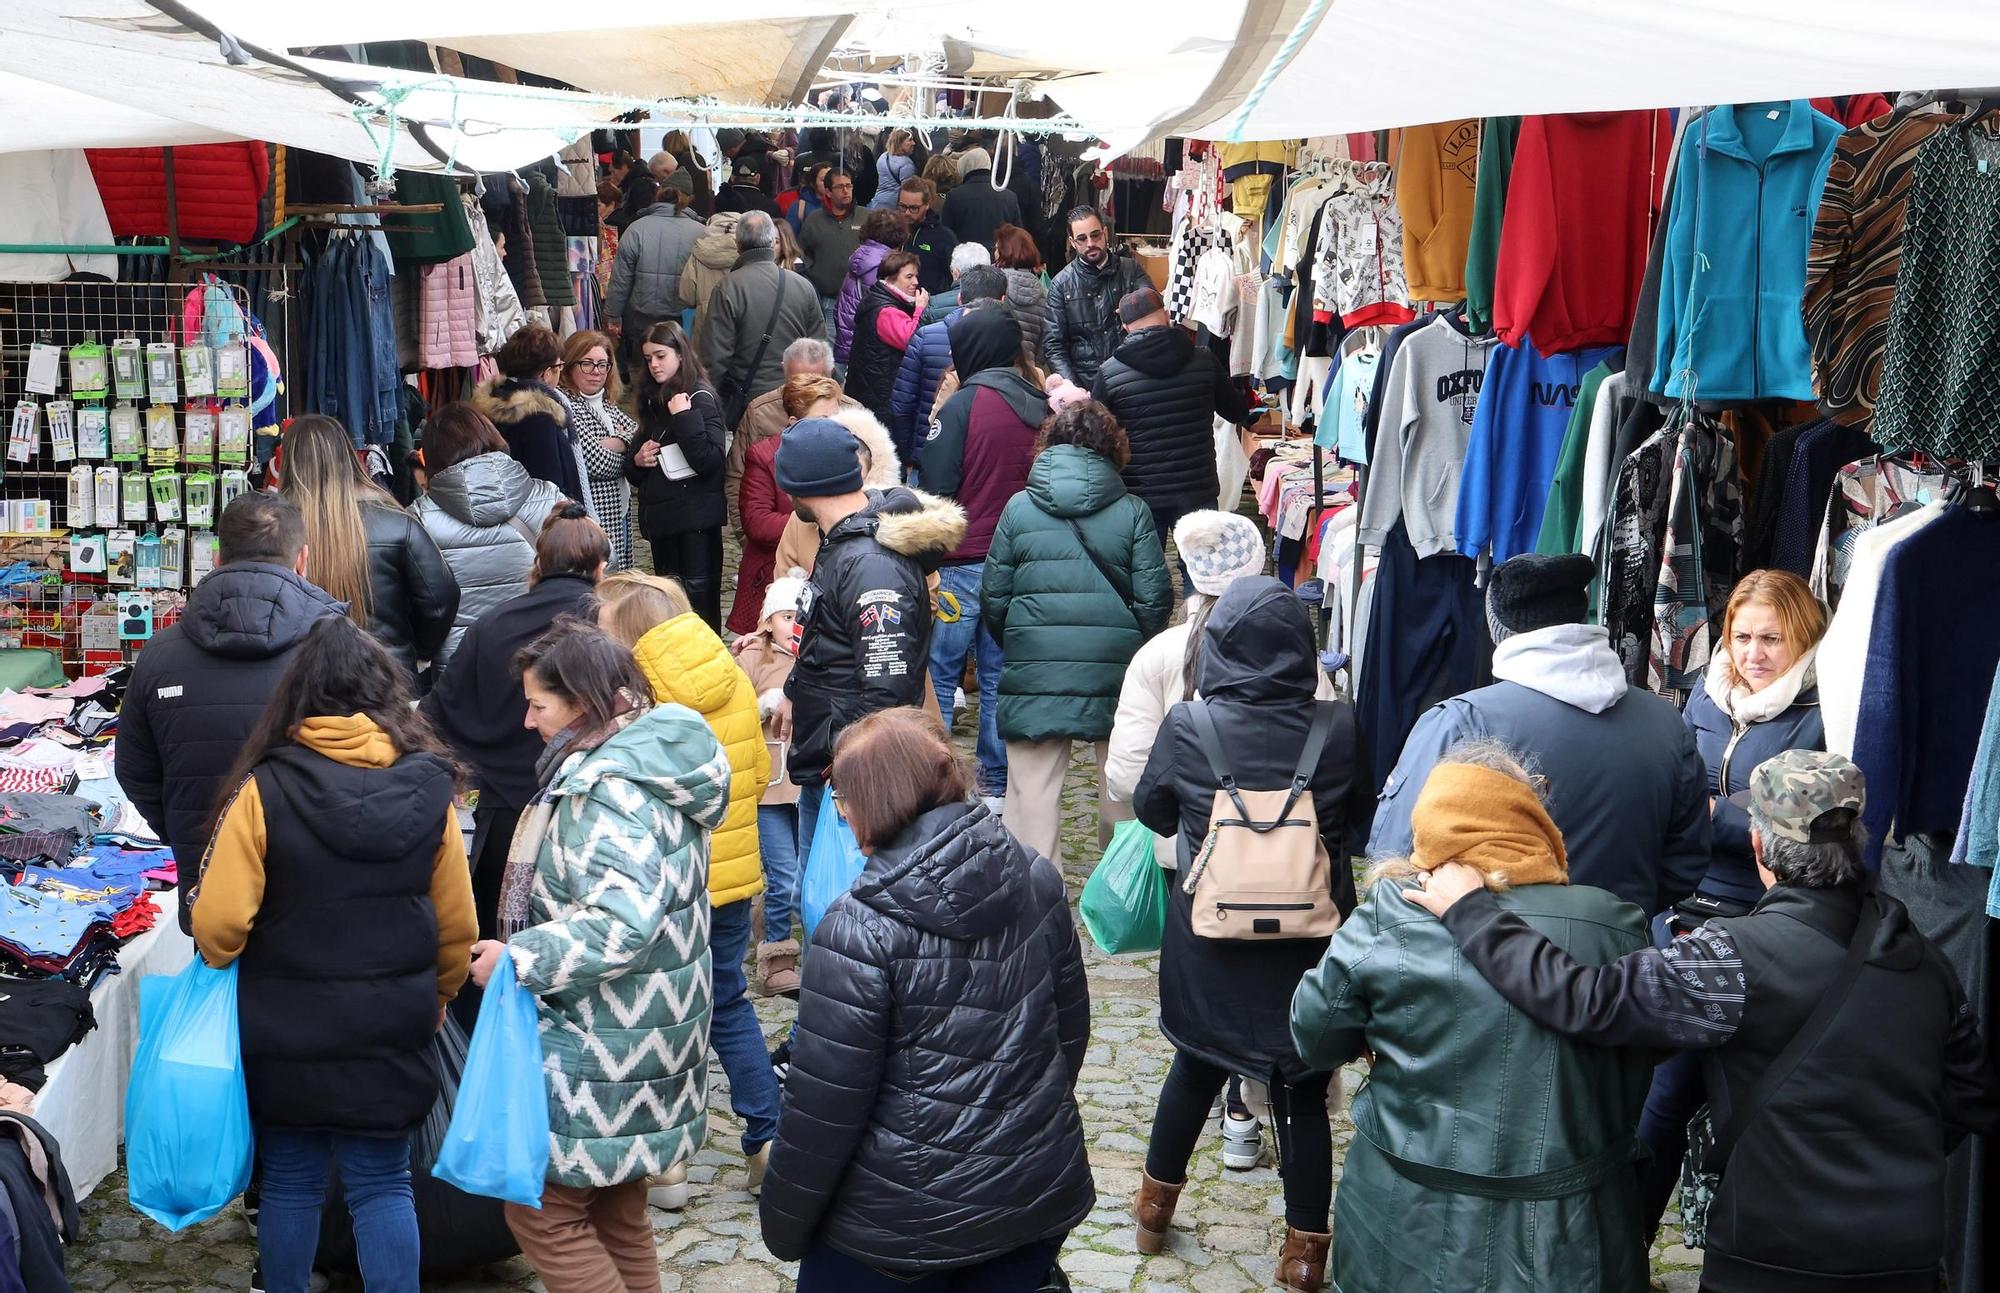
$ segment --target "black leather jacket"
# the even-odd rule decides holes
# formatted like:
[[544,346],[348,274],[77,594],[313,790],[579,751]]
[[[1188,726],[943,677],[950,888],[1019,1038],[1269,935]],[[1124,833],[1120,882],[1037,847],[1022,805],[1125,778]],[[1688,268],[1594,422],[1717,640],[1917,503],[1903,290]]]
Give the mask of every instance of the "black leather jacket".
[[437,660],[454,623],[459,603],[459,587],[436,544],[413,515],[401,508],[382,505],[362,506],[368,551],[370,598],[368,630],[414,678],[419,664]]
[[1118,253],[1099,270],[1080,259],[1074,260],[1055,276],[1049,288],[1041,346],[1046,368],[1089,390],[1105,360],[1115,351],[1123,335],[1117,312],[1118,303],[1125,294],[1151,285],[1151,280],[1135,258]]
[[1089,1214],[1096,1200],[1073,1091],[1089,1041],[1089,991],[1060,873],[1017,843],[985,807],[956,802],[926,813],[872,858],[849,894],[837,899],[815,931],[803,987],[790,1078],[760,1208],[764,1242],[782,1260],[796,1260],[818,1242],[882,1270],[904,1276],[969,1265],[1066,1233]]

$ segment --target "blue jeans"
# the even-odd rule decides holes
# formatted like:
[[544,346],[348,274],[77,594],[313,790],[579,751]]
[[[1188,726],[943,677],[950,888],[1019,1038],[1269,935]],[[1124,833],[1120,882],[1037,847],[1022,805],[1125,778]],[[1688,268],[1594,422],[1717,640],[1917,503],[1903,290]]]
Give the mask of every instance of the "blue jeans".
[[932,681],[945,727],[949,730],[953,719],[955,693],[968,655],[973,655],[980,699],[976,748],[981,794],[1002,797],[1007,789],[1006,751],[997,731],[997,712],[1003,656],[1001,645],[986,627],[981,612],[982,562],[940,567],[940,592],[950,592],[960,604],[960,618],[954,622],[936,621],[933,630],[929,661]]
[[732,1108],[745,1123],[743,1146],[746,1158],[775,1138],[780,1094],[754,1007],[749,999],[744,964],[750,937],[750,900],[746,899],[713,908],[710,936],[714,979],[714,1002],[710,1042],[729,1080]]
[[801,783],[801,795],[798,807],[798,865],[801,876],[806,861],[809,856],[825,790],[825,783],[822,779]]
[[319,1240],[321,1215],[330,1162],[338,1160],[343,1193],[352,1218],[356,1249],[367,1293],[419,1293],[420,1240],[411,1184],[408,1138],[334,1134],[260,1125],[257,1129],[260,1190],[258,1245],[266,1293],[306,1293]]
[[764,910],[764,940],[771,943],[782,942],[790,938],[797,904],[801,865],[797,806],[789,804],[759,805],[758,826],[761,861],[766,884]]

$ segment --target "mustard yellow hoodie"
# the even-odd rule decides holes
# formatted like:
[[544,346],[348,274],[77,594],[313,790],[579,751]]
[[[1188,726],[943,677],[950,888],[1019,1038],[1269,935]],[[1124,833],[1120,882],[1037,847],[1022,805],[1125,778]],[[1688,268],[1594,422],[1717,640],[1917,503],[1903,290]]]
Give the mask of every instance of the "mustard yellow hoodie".
[[[243,953],[264,896],[266,841],[264,811],[255,777],[246,779],[225,813],[203,865],[192,914],[193,935],[204,959],[211,967],[224,968]],[[456,815],[446,813],[429,889],[439,928],[438,1001],[441,1008],[456,996],[469,972],[471,946],[477,936],[468,861]],[[400,757],[387,734],[370,718],[357,714],[308,718],[294,734],[297,744],[350,767],[390,767]]]
[[771,758],[765,745],[755,687],[718,635],[699,617],[688,612],[649,630],[634,647],[634,657],[658,701],[678,703],[700,714],[727,753],[731,769],[727,814],[711,838],[709,873],[710,905],[718,907],[755,896],[765,889],[757,831],[757,808],[771,776]]

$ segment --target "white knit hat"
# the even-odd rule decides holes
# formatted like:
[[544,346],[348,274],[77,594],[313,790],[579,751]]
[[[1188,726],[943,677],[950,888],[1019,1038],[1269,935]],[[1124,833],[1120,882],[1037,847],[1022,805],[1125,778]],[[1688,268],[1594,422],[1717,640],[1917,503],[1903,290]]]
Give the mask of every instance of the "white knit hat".
[[1262,573],[1265,561],[1265,544],[1256,524],[1238,514],[1207,509],[1185,514],[1173,527],[1173,540],[1196,592],[1217,597],[1237,578]]
[[759,617],[760,625],[774,615],[781,612],[796,613],[806,585],[805,578],[797,574],[774,579],[767,589]]
[[985,148],[972,148],[960,154],[958,160],[958,168],[961,179],[977,170],[990,170],[993,165],[990,153]]

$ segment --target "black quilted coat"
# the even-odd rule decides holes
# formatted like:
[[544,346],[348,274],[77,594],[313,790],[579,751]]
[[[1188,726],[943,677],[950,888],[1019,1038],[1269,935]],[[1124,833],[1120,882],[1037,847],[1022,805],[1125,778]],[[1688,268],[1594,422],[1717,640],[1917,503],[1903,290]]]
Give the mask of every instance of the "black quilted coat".
[[1129,489],[1155,509],[1216,506],[1220,488],[1214,446],[1213,420],[1217,415],[1241,425],[1251,419],[1249,404],[1213,354],[1179,327],[1169,325],[1132,331],[1104,364],[1092,388],[1093,397],[1106,405],[1128,434],[1132,454],[1123,475]]
[[851,891],[832,905],[812,936],[780,1123],[760,1206],[764,1242],[780,1260],[796,1260],[820,1243],[883,1271],[912,1276],[968,1266],[1071,1231],[1094,1207],[1095,1193],[1073,1091],[1088,1041],[1088,995],[1080,951],[1057,869],[1020,846],[982,805],[959,802],[930,811],[872,859]]

